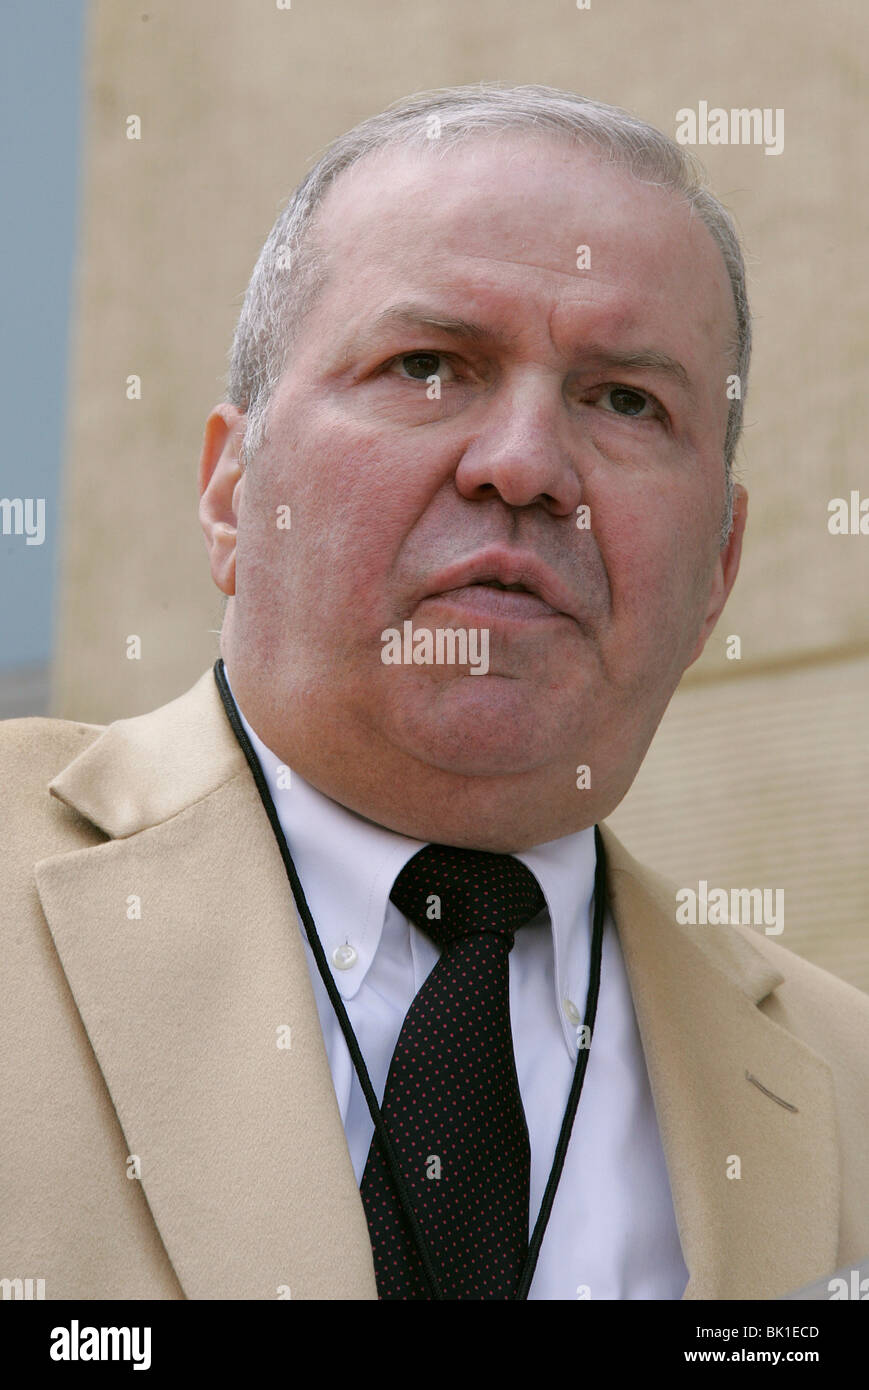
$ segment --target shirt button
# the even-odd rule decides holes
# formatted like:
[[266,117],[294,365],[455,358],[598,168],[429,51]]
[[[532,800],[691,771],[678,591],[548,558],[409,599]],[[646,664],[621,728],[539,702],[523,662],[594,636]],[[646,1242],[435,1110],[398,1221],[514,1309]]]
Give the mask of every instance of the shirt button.
[[562,1001],[565,1015],[570,1023],[575,1026],[581,1022],[581,1015],[573,1002],[570,999],[566,998]]
[[345,944],[336,948],[332,954],[332,959],[335,966],[341,970],[346,970],[351,968],[356,964],[358,957],[357,952],[350,944]]

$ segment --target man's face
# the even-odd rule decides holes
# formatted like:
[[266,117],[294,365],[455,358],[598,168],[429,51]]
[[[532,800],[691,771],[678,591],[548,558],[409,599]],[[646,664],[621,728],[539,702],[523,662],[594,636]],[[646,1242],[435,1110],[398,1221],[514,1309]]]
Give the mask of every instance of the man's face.
[[[717,542],[724,506],[723,444],[735,317],[726,271],[710,235],[678,200],[553,141],[514,135],[474,140],[436,159],[430,149],[380,152],[338,179],[323,202],[316,234],[328,257],[328,281],[304,324],[271,404],[268,441],[239,479],[236,458],[241,429],[214,436],[203,480],[224,499],[220,514],[234,535],[235,586],[225,565],[216,579],[231,594],[223,649],[235,693],[260,737],[313,784],[363,814],[416,837],[517,849],[599,820],[626,792],[683,670],[699,653],[735,576],[743,513],[739,495],[735,541],[722,553]],[[488,631],[488,672],[451,664],[383,664],[383,632],[456,628]],[[590,767],[591,790],[576,790],[577,766]],[[278,525],[279,507],[290,507],[290,529]]]

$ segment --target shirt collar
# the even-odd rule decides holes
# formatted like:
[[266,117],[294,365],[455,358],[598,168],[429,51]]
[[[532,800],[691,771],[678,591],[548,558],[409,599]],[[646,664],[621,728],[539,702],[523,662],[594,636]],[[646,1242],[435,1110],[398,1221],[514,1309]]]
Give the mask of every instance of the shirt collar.
[[[380,944],[394,880],[409,859],[428,842],[408,838],[362,817],[323,794],[289,768],[261,741],[235,700],[236,708],[262,769],[336,985],[345,1001],[354,997],[361,987]],[[596,855],[593,826],[515,854],[534,873],[545,898],[553,932],[555,1001],[567,1047],[575,1058],[578,1026],[582,1023],[587,988]]]

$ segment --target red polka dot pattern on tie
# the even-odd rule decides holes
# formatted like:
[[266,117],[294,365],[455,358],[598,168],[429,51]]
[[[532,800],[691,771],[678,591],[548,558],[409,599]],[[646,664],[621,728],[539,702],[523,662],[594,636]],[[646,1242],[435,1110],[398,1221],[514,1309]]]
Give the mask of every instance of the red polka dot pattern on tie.
[[[430,844],[413,857],[398,876],[391,897],[402,912],[441,947],[442,955],[409,1008],[393,1055],[381,1109],[445,1298],[471,1300],[510,1299],[515,1291],[528,1250],[530,1147],[516,1072],[509,1012],[509,955],[515,932],[545,908],[545,899],[533,874],[514,856]],[[375,1133],[360,1188],[371,1237],[379,1295],[383,1299],[424,1299],[430,1296],[421,1261],[404,1216],[382,1147]]]

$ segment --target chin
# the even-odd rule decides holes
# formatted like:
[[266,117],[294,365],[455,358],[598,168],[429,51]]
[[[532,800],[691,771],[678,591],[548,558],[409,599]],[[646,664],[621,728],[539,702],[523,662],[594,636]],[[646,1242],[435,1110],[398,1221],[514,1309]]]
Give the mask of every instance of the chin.
[[571,738],[567,728],[575,723],[576,705],[571,708],[571,717],[552,706],[552,692],[526,688],[524,682],[488,677],[468,677],[433,696],[430,690],[417,699],[405,692],[390,711],[390,740],[419,761],[455,775],[479,777],[529,773],[563,757],[569,769]]

